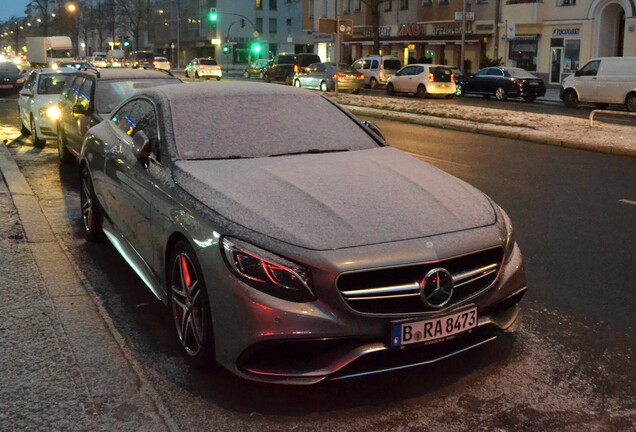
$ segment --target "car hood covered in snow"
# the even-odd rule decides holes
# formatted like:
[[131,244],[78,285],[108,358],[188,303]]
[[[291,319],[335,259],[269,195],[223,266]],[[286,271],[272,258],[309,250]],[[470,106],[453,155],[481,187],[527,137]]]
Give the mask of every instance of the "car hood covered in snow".
[[495,224],[496,214],[489,199],[477,189],[431,166],[390,147],[376,149],[322,154],[310,154],[238,160],[177,161],[174,173],[174,181],[195,198],[224,217],[247,228],[288,243],[311,249],[326,250],[411,239],[470,229]]

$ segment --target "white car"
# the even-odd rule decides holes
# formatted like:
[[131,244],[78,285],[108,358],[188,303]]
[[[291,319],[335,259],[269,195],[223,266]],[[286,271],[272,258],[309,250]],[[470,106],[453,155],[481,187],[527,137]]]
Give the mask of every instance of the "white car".
[[169,61],[166,57],[155,57],[153,62],[154,68],[168,71],[171,69],[171,65]]
[[394,95],[397,93],[410,93],[422,98],[432,95],[440,95],[448,98],[452,98],[456,91],[453,69],[445,65],[427,64],[410,64],[401,69],[388,79],[387,90],[387,95]]
[[213,76],[217,80],[221,80],[222,76],[221,66],[217,63],[215,59],[209,58],[193,58],[188,64],[185,69],[185,77],[188,78],[192,77],[209,79]]
[[19,118],[22,134],[31,135],[34,147],[44,147],[46,140],[57,140],[56,122],[59,117],[58,100],[65,84],[77,71],[70,68],[46,68],[33,70],[29,75],[22,89],[19,94],[18,105]]
[[95,56],[91,58],[89,58],[89,61],[94,67],[99,68],[105,68],[109,66],[109,64],[106,58],[107,57],[99,56]]

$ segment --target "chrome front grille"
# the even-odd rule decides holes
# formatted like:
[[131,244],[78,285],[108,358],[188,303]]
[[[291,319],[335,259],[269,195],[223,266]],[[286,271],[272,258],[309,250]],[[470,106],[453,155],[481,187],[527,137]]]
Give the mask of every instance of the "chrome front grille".
[[490,287],[496,279],[503,259],[503,248],[495,248],[464,256],[438,261],[406,266],[378,269],[342,274],[337,281],[337,286],[344,299],[351,308],[361,313],[382,314],[420,313],[435,310],[424,305],[420,298],[420,284],[424,277],[430,270],[440,267],[445,269],[452,275],[454,284],[453,294],[449,303],[446,307],[455,305],[475,296]]

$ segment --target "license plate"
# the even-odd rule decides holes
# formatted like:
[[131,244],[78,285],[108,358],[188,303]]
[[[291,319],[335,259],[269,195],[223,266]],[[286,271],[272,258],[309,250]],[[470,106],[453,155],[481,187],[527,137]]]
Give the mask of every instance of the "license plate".
[[433,319],[393,324],[391,334],[391,347],[399,347],[416,343],[424,343],[439,342],[450,337],[469,330],[477,326],[477,308],[474,307],[452,314]]
[[0,88],[13,88],[13,85],[9,84],[2,84],[1,83]]
[[540,84],[537,82],[530,82],[529,85],[532,86],[537,86]]

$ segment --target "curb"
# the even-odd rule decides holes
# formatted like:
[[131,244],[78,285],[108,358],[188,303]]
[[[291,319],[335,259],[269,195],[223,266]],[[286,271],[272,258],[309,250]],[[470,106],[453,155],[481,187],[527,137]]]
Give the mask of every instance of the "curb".
[[387,111],[380,109],[362,107],[354,105],[340,104],[356,116],[360,115],[410,124],[447,129],[511,139],[528,141],[541,144],[588,151],[619,156],[636,157],[636,148],[617,147],[612,145],[602,146],[595,143],[568,139],[562,139],[547,135],[541,136],[527,134],[522,131],[513,130],[509,127],[486,124],[480,122],[436,117],[419,114]]

